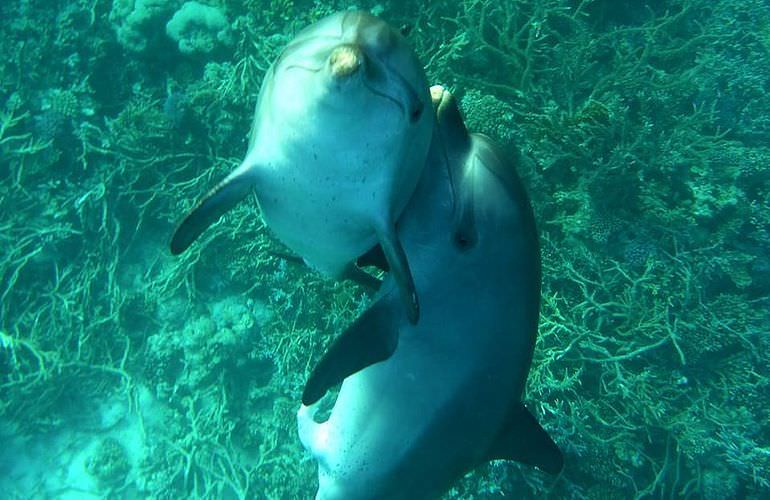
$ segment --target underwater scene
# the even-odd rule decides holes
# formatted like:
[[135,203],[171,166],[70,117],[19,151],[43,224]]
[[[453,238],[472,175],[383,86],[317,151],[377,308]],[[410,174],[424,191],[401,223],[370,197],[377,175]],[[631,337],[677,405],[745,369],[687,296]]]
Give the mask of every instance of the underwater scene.
[[[501,410],[489,427],[465,430],[463,422],[492,416],[487,407],[442,412],[437,443],[409,442],[402,456],[391,452],[410,408],[376,403],[408,389],[388,380],[356,422],[375,434],[339,452],[372,445],[371,463],[396,461],[388,486],[343,490],[356,474],[353,465],[318,498],[487,499],[770,498],[770,2],[763,0],[455,0],[445,2],[310,0],[4,0],[0,5],[0,435],[0,498],[307,499],[319,491],[319,470],[330,463],[303,438],[303,404],[321,398],[321,413],[331,414],[338,383],[384,367],[407,346],[415,328],[439,351],[445,328],[460,345],[442,371],[414,380],[422,404],[450,391],[458,402],[487,399]],[[254,195],[249,182],[218,183],[257,155],[282,164],[281,141],[309,142],[325,139],[321,160],[368,151],[372,176],[393,180],[394,211],[407,214],[356,240],[381,245],[388,265],[364,267],[365,279],[341,279],[341,267],[313,265],[353,233],[325,231],[326,214],[314,211],[315,190],[302,197],[280,187],[309,169],[291,164]],[[495,208],[494,201],[508,198],[534,214],[542,269],[537,335],[512,355],[509,341],[490,340],[487,325],[500,323],[505,332],[527,331],[516,311],[539,300],[515,280],[538,273],[511,256],[491,251],[470,268],[439,225],[426,224],[418,211],[460,214],[452,227],[486,229],[493,243],[519,250],[522,238],[485,226],[488,212],[463,219],[463,206]],[[340,11],[371,12],[358,37],[377,48],[365,58],[352,42],[328,64],[344,77],[361,72],[365,87],[392,102],[389,108],[357,101],[343,112],[302,105],[324,94],[302,80],[279,81],[270,66],[307,53],[308,27]],[[447,194],[436,203],[417,185],[420,169],[443,166],[434,153],[433,121],[460,142],[447,141],[446,150],[467,152],[464,122],[476,145],[495,144],[477,160],[491,187],[470,192],[450,171]],[[322,381],[316,398],[308,392],[349,329],[383,330],[394,321],[403,341],[375,359],[341,358],[355,365]],[[511,437],[526,435],[523,454],[502,452],[504,409],[521,401],[533,427],[560,449],[558,468],[528,454],[538,436],[513,424]],[[398,146],[376,148],[360,137],[390,137],[407,117],[406,142],[424,139],[409,183],[399,176]],[[452,387],[460,372],[483,373],[499,359],[475,355],[481,344],[501,352],[504,377]],[[255,113],[260,87],[269,79],[286,113]],[[464,118],[455,120],[431,99],[424,85],[441,85]],[[326,190],[349,165],[319,161],[329,171],[301,184]],[[437,243],[436,266],[414,256],[426,233]],[[472,457],[448,472],[437,463],[465,454]],[[352,115],[362,125],[343,134],[334,128]],[[366,322],[391,295],[386,316]],[[522,270],[494,272],[496,258]],[[436,487],[410,490],[412,475]],[[294,62],[303,76],[323,72]],[[446,168],[466,166],[449,153]],[[361,198],[339,189],[340,202]],[[288,215],[308,222],[299,232]],[[335,437],[316,433],[315,445]],[[463,236],[456,245],[475,245]]]

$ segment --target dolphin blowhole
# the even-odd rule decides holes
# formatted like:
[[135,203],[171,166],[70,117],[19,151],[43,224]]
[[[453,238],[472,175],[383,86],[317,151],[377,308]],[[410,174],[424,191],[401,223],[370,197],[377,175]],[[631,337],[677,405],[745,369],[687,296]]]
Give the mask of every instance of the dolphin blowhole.
[[361,50],[358,46],[351,44],[343,44],[333,49],[329,57],[329,65],[331,74],[336,77],[341,78],[349,76],[357,72],[364,62],[364,56]]

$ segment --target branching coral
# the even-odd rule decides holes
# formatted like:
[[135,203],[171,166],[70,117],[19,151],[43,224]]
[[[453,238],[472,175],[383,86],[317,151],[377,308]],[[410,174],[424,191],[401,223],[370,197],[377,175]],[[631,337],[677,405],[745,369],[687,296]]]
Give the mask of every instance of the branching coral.
[[[389,22],[407,26],[431,77],[465,96],[470,127],[516,143],[533,162],[520,165],[538,216],[545,265],[541,333],[525,401],[567,453],[567,470],[555,483],[529,469],[498,462],[464,479],[447,498],[510,493],[572,497],[720,497],[767,496],[770,344],[767,334],[770,263],[766,255],[770,218],[767,131],[767,32],[765,3],[689,0],[639,5],[605,0],[488,2],[470,1],[451,3],[381,4]],[[268,65],[300,25],[347,3],[303,5],[277,0],[264,10],[261,2],[232,0],[208,3],[228,16],[204,27],[204,48],[223,47],[217,35],[231,23],[233,57],[207,63],[177,54],[165,31],[182,0],[120,0],[77,4],[58,16],[29,2],[3,4],[2,49],[13,56],[0,63],[4,104],[0,116],[0,212],[0,392],[0,419],[22,436],[62,427],[69,401],[87,402],[113,392],[131,396],[142,383],[168,404],[146,427],[150,444],[133,488],[148,496],[310,497],[314,483],[312,466],[302,455],[293,424],[297,398],[309,369],[334,337],[366,305],[366,297],[350,284],[331,284],[281,259],[252,202],[237,207],[182,257],[173,260],[164,250],[174,220],[242,155],[259,85]],[[171,91],[185,94],[186,126],[170,127],[162,104]],[[102,451],[115,467],[104,469],[106,491],[120,468],[121,451],[108,443]],[[152,64],[153,48],[174,64]],[[178,34],[194,49],[193,31]]]

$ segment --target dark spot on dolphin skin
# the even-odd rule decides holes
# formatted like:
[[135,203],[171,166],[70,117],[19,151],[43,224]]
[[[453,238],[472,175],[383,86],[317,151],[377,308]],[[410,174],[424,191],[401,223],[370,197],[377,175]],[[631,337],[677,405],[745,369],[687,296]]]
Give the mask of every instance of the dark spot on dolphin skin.
[[314,152],[313,155],[314,160],[318,160],[318,156],[317,153]]
[[411,111],[409,117],[410,123],[416,123],[420,119],[423,112],[424,108],[422,101],[418,101],[415,107]]
[[462,252],[469,250],[474,247],[476,242],[474,237],[472,235],[468,235],[460,231],[455,233],[453,238],[455,246]]

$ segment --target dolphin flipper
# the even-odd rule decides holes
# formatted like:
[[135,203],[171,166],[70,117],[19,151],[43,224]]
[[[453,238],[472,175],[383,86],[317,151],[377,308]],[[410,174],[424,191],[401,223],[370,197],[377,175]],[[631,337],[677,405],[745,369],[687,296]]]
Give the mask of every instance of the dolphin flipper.
[[223,215],[249,194],[254,184],[254,180],[251,173],[254,169],[242,167],[236,170],[211,190],[185,218],[175,232],[170,243],[171,253],[177,255],[185,251],[203,232]]
[[377,236],[392,276],[393,276],[399,290],[401,300],[406,310],[407,317],[411,324],[417,324],[419,317],[419,306],[417,293],[405,252],[397,236],[395,227],[392,223],[376,229]]
[[559,474],[564,466],[564,459],[561,451],[531,413],[526,408],[522,403],[517,403],[509,415],[502,430],[493,442],[492,447],[488,452],[487,460],[494,460],[501,459],[512,460],[536,467],[550,474]]
[[310,406],[322,398],[326,392],[349,376],[375,363],[388,359],[396,349],[398,342],[397,318],[401,315],[394,314],[391,294],[382,297],[367,310],[342,334],[332,344],[309,377],[302,395],[302,405]]

